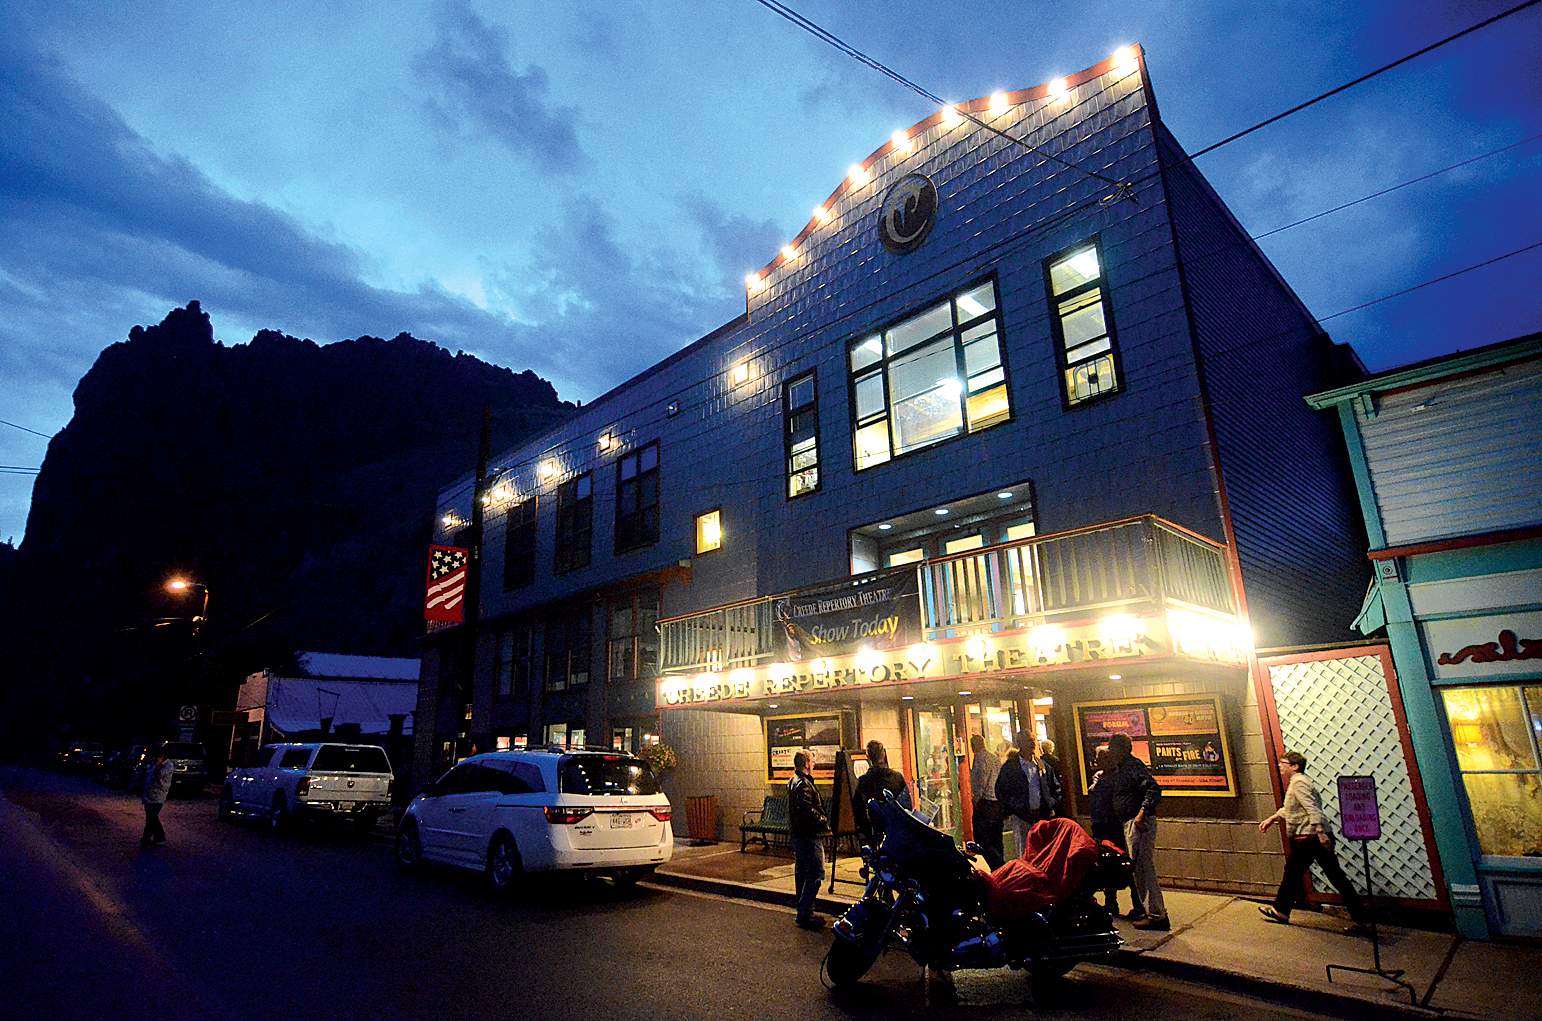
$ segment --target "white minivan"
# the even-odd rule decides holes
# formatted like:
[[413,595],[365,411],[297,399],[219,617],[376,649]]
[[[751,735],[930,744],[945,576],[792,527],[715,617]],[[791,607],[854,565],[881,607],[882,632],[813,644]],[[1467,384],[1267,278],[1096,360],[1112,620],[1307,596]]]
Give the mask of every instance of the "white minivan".
[[553,749],[497,752],[471,756],[451,769],[411,801],[397,829],[397,859],[402,868],[411,868],[428,861],[483,871],[495,892],[509,892],[524,873],[580,869],[610,875],[617,883],[633,884],[670,859],[673,848],[670,804],[645,760],[616,752]]

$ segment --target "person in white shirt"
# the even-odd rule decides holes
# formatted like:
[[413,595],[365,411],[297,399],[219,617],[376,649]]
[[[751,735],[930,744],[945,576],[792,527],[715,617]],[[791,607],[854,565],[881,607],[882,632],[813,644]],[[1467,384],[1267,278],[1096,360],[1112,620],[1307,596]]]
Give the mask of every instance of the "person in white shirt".
[[1367,916],[1360,896],[1341,868],[1336,858],[1331,830],[1323,813],[1320,793],[1306,774],[1307,759],[1299,753],[1287,750],[1278,761],[1279,774],[1285,785],[1284,802],[1279,810],[1259,823],[1259,832],[1265,832],[1277,823],[1283,824],[1290,842],[1283,878],[1273,905],[1260,905],[1259,910],[1266,920],[1280,924],[1289,924],[1289,916],[1302,887],[1303,878],[1315,861],[1342,897],[1353,923],[1349,931],[1358,931],[1363,928]]

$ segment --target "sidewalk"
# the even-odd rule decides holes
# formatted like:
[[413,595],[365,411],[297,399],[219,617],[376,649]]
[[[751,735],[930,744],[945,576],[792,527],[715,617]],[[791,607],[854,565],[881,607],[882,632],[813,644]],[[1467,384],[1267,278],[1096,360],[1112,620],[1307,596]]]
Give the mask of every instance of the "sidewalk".
[[[1122,920],[1117,924],[1126,944],[1118,963],[1309,1006],[1356,1013],[1374,1005],[1377,1016],[1477,1018],[1504,1021],[1542,1018],[1542,972],[1536,947],[1464,941],[1453,934],[1382,926],[1382,966],[1403,969],[1420,1002],[1411,1007],[1407,992],[1375,976],[1336,972],[1334,983],[1326,980],[1325,965],[1372,966],[1370,940],[1344,934],[1346,919],[1336,913],[1296,911],[1289,927],[1267,923],[1258,915],[1257,902],[1238,897],[1173,890],[1164,893],[1173,928],[1169,933],[1142,932]],[[740,898],[791,906],[793,896],[792,859],[753,848],[745,854],[727,842],[695,848],[679,840],[672,861],[656,874],[659,883]],[[838,915],[861,894],[857,858],[839,858],[833,894],[828,879],[821,889],[819,910]]]

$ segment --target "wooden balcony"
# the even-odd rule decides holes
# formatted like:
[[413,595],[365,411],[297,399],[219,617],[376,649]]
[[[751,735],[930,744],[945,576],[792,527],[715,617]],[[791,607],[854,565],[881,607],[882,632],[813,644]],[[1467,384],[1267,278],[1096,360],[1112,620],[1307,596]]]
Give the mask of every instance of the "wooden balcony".
[[[927,640],[1024,628],[1122,608],[1191,608],[1228,614],[1236,612],[1223,546],[1151,514],[1076,530],[1041,536],[921,562],[912,567],[919,575],[921,624]],[[782,644],[772,610],[777,594],[660,620],[660,670],[667,673],[728,670],[761,665],[774,661]]]

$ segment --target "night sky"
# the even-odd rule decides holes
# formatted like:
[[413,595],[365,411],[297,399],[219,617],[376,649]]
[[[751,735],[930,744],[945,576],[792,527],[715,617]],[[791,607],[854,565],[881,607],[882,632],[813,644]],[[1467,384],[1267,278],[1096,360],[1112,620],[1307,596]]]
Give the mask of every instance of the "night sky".
[[[72,389],[102,347],[198,297],[224,343],[241,343],[266,326],[322,342],[403,331],[552,379],[565,399],[588,399],[743,311],[742,275],[768,261],[854,163],[933,108],[749,0],[712,3],[136,4],[12,3],[0,10],[0,417],[50,434],[70,418]],[[1180,141],[1192,150],[1507,7],[1511,2],[1204,3],[799,3],[795,8],[949,100],[1037,84],[1101,61],[1120,43],[1143,42],[1159,108]],[[1542,132],[1542,6],[1430,54],[1200,160],[1200,168],[1254,234]],[[1260,242],[1287,279],[1319,317],[1542,240],[1542,138]],[[1542,248],[1324,324],[1376,369],[1542,329]],[[32,479],[0,474],[0,539],[22,534]],[[39,465],[45,441],[0,426],[0,465]]]

